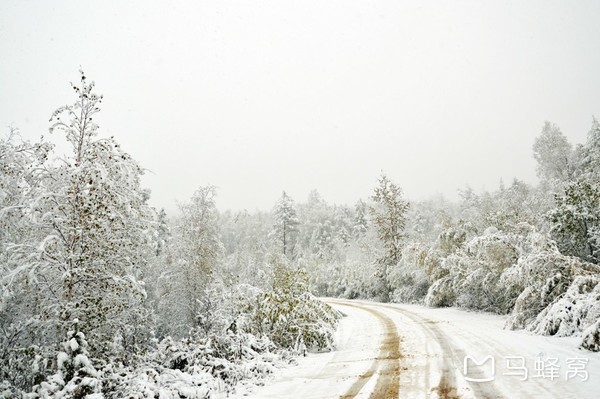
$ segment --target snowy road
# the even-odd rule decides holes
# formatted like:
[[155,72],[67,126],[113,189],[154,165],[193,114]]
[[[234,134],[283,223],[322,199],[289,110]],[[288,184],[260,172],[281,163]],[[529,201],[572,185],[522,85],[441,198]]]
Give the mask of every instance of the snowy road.
[[[250,394],[254,398],[510,398],[566,398],[589,399],[597,398],[600,391],[600,355],[577,349],[578,338],[558,338],[534,336],[524,332],[502,330],[505,317],[451,309],[432,309],[414,305],[383,304],[370,302],[329,299],[328,302],[346,315],[341,322],[336,335],[338,350],[330,353],[313,354],[301,359],[299,365],[282,371],[272,382]],[[467,356],[467,370],[463,368]],[[481,383],[473,380],[488,380]]]

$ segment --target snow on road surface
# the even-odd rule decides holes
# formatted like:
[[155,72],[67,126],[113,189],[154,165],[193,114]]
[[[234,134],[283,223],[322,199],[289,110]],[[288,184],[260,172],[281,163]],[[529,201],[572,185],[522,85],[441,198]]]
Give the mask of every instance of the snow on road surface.
[[266,386],[256,389],[250,396],[254,398],[499,398],[561,398],[594,399],[600,397],[600,354],[577,349],[578,338],[561,338],[537,336],[521,331],[503,330],[505,317],[453,309],[435,309],[414,305],[385,304],[362,301],[327,299],[329,303],[345,314],[336,333],[337,351],[310,355],[299,360],[299,365],[283,370]]

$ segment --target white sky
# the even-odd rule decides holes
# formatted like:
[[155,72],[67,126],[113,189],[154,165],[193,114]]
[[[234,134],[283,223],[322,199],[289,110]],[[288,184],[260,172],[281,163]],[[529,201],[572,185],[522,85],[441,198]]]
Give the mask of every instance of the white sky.
[[600,115],[600,1],[356,1],[352,0],[284,1],[49,1],[1,0],[0,13],[0,133],[8,132],[8,124],[19,128],[23,136],[33,141],[47,132],[49,115],[56,107],[74,101],[68,82],[77,80],[80,64],[105,98],[100,119],[101,135],[113,135],[143,166],[153,171],[145,177],[145,185],[152,189],[152,205],[174,209],[175,200],[186,201],[198,186],[212,184],[219,187],[218,206],[222,209],[270,209],[284,189],[298,201],[303,201],[314,187],[330,202],[351,204],[369,196],[382,169],[403,188],[409,199],[421,199],[440,192],[453,199],[458,188],[494,189],[502,177],[508,183],[514,177],[535,182],[535,165],[530,147],[546,119],[557,123],[573,143],[584,142],[593,114]]

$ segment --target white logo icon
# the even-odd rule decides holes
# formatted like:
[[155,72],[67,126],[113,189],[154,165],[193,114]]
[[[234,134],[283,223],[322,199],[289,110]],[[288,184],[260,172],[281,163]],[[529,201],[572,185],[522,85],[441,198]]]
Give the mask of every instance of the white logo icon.
[[[463,363],[463,372],[466,381],[477,382],[489,382],[495,380],[495,360],[492,355],[488,355],[480,362],[476,360],[471,356],[465,356]],[[489,373],[485,374],[482,370],[487,362],[490,361]],[[473,371],[469,372],[469,363],[472,363],[477,369]],[[469,374],[474,375],[469,377]]]

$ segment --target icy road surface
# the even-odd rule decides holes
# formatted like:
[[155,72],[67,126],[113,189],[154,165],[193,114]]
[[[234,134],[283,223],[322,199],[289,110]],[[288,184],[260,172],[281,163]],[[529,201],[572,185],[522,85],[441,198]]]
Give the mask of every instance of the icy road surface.
[[[283,370],[266,386],[257,389],[248,396],[255,398],[508,398],[555,398],[594,399],[600,397],[600,354],[577,349],[579,338],[561,338],[534,336],[522,331],[510,331],[502,329],[506,317],[449,309],[434,309],[413,305],[384,304],[362,301],[327,299],[329,303],[346,315],[341,322],[336,335],[337,350],[329,353],[311,354],[300,360],[299,365]],[[480,383],[474,380],[489,380]],[[467,368],[465,373],[465,356]]]

